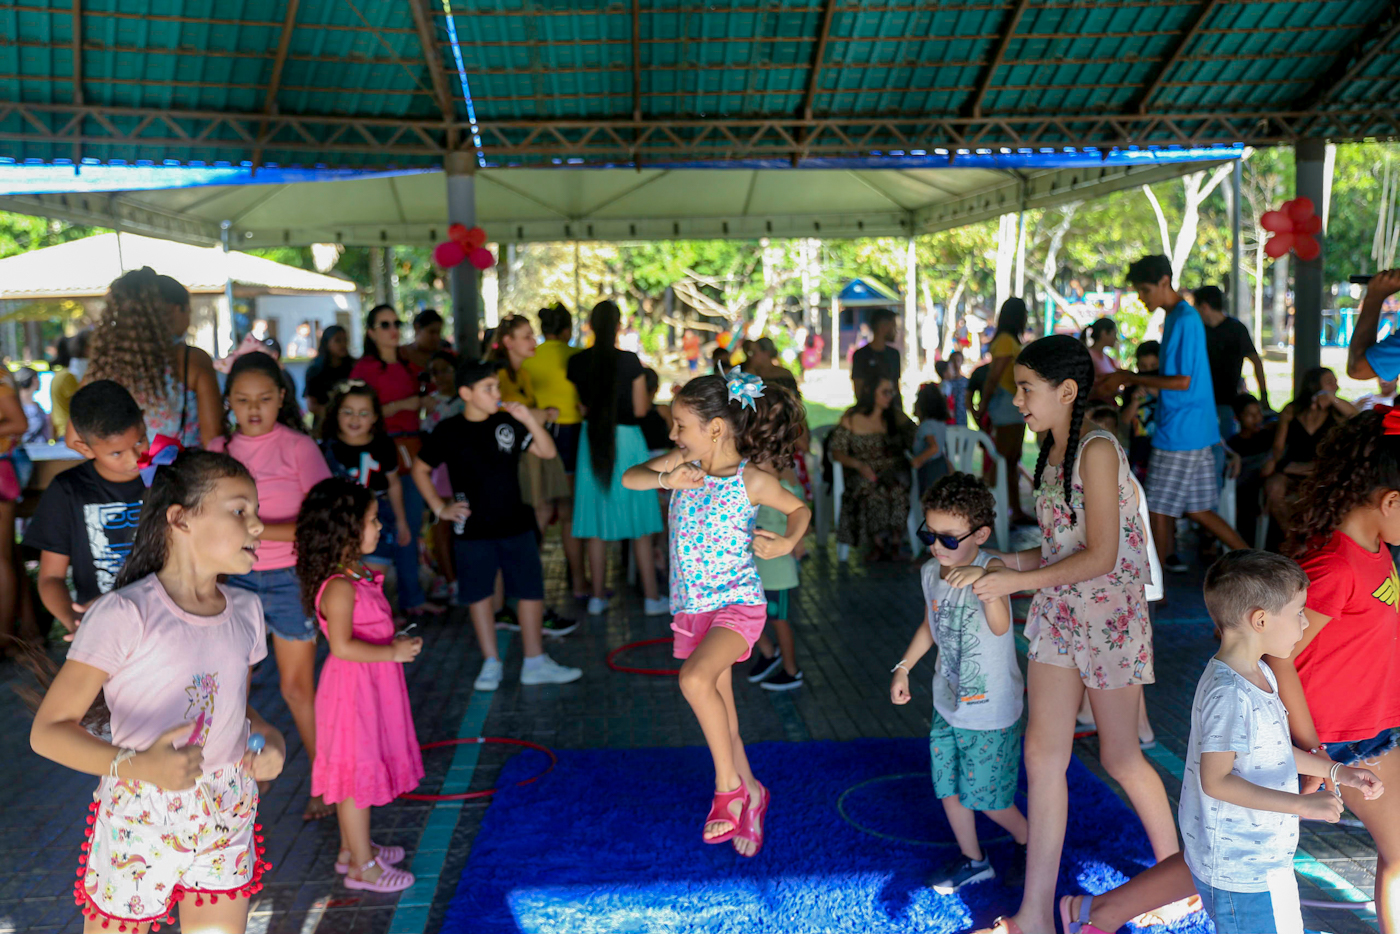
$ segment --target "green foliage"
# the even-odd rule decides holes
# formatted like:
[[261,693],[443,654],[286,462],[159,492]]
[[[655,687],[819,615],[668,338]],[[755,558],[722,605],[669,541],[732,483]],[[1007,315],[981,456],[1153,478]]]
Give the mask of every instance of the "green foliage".
[[72,224],[62,221],[0,211],[0,259],[106,232],[103,228],[99,228]]

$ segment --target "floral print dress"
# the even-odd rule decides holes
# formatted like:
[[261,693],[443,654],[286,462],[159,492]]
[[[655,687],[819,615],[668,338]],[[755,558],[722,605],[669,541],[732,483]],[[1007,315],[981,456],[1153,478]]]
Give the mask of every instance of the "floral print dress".
[[[1083,437],[1073,466],[1071,501],[1065,501],[1062,465],[1046,465],[1035,500],[1037,515],[1042,532],[1041,567],[1048,566],[1087,547],[1084,489],[1079,469],[1085,444],[1098,437],[1113,443],[1118,462],[1119,539],[1116,565],[1108,574],[1080,582],[1042,589],[1035,596],[1027,617],[1028,659],[1046,664],[1077,669],[1086,687],[1107,690],[1154,682],[1152,636],[1144,590],[1150,576],[1146,536],[1139,514],[1138,498],[1125,454],[1111,434],[1094,430]],[[1071,511],[1077,520],[1070,525]]]
[[844,469],[844,491],[837,531],[837,543],[864,548],[873,546],[886,547],[898,546],[906,534],[905,526],[910,507],[911,474],[907,452],[912,444],[912,432],[857,434],[839,424],[831,433],[828,443],[831,450],[864,461],[876,473],[878,482],[870,483],[857,470]]

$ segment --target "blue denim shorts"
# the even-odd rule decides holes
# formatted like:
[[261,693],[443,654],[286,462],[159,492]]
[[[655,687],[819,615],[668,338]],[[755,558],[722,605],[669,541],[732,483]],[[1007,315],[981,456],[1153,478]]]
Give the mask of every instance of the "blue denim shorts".
[[290,641],[314,641],[317,633],[315,621],[306,614],[302,607],[299,580],[293,567],[260,571],[255,570],[243,575],[228,577],[226,584],[257,594],[262,604],[268,628],[277,636]]
[[1323,744],[1324,749],[1332,760],[1347,766],[1357,766],[1369,760],[1375,760],[1400,745],[1400,727],[1384,729],[1377,736],[1363,740]]
[[1213,888],[1193,875],[1193,881],[1202,900],[1204,911],[1213,921],[1217,934],[1290,934],[1303,931],[1301,916],[1295,881],[1290,877],[1287,882],[1280,881],[1280,886],[1291,884],[1294,891],[1237,892]]

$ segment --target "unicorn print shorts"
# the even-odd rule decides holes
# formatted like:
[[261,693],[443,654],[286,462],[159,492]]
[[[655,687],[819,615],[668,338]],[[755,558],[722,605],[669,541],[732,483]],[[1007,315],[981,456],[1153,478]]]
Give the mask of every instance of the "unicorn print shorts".
[[252,894],[261,888],[260,877],[269,866],[262,861],[261,827],[256,822],[258,792],[255,780],[237,764],[206,773],[194,788],[169,792],[147,782],[103,777],[95,794],[88,821],[89,837],[79,862],[85,865],[75,886],[76,901],[89,919],[104,918],[120,922],[170,922],[175,902],[192,897],[195,904]]

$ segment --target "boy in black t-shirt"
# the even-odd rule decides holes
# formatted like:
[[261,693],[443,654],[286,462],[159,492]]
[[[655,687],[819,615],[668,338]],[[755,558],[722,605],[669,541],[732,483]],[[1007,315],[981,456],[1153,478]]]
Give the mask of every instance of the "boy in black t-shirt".
[[[41,496],[23,544],[40,552],[38,588],[42,603],[69,632],[65,639],[70,642],[84,611],[93,600],[112,589],[117,574],[125,560],[135,534],[146,489],[138,464],[148,445],[143,412],[126,389],[112,380],[98,380],[79,389],[70,400],[70,420],[75,436],[71,447],[88,458],[83,464],[58,474]],[[70,595],[66,578],[71,567],[74,592]]]
[[[453,522],[459,603],[467,604],[485,660],[473,687],[488,692],[498,688],[502,675],[492,603],[497,572],[502,573],[507,596],[516,598],[525,656],[521,684],[568,683],[581,678],[582,670],[559,665],[542,651],[543,573],[536,540],[534,512],[522,499],[519,483],[519,461],[525,450],[545,460],[557,456],[551,433],[542,430],[525,405],[501,402],[497,362],[465,360],[456,367],[458,393],[464,404],[464,413],[444,419],[428,437],[413,464],[412,477],[427,504],[440,521]],[[459,501],[446,503],[431,484],[431,470],[446,462],[452,487]]]

